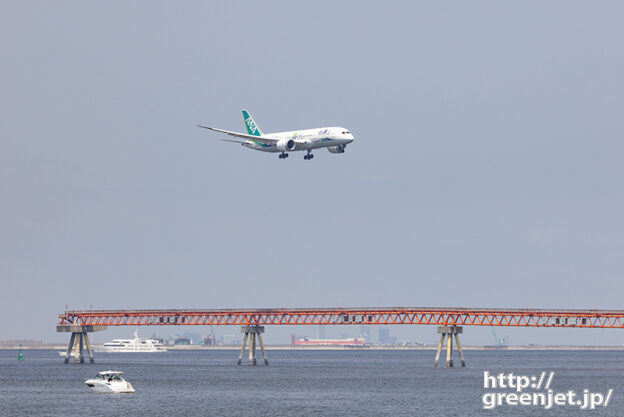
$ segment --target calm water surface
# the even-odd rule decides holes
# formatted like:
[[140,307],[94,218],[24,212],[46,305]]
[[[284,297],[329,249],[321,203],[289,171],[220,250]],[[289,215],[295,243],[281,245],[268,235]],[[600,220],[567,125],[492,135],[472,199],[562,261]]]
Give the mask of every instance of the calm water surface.
[[[269,351],[270,366],[235,366],[238,351],[181,351],[151,354],[116,354],[96,353],[96,365],[66,365],[55,351],[26,351],[23,362],[17,362],[17,351],[0,351],[0,416],[132,416],[174,416],[178,415],[229,416],[467,416],[475,415],[530,416],[624,416],[624,352],[568,351],[543,352],[489,351],[466,351],[467,368],[432,368],[433,351]],[[590,411],[569,407],[559,407],[548,410],[538,407],[502,407],[492,410],[483,410],[483,370],[534,376],[543,371],[556,371],[551,387],[556,391],[581,390],[601,391],[614,390],[609,406]],[[122,370],[137,392],[133,394],[116,395],[92,393],[82,382],[101,370]]]

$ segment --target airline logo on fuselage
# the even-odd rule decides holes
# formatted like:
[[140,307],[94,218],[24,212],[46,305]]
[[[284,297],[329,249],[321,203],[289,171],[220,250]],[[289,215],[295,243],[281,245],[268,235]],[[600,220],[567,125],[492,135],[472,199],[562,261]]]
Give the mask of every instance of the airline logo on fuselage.
[[250,117],[245,120],[247,125],[249,129],[252,134],[257,134],[257,128],[254,121],[251,117]]

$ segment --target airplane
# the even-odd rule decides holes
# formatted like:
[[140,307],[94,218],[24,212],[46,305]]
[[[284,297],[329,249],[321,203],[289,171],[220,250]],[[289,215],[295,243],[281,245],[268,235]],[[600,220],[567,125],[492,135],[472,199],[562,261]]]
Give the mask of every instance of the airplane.
[[246,134],[200,125],[196,126],[230,135],[234,139],[221,139],[225,141],[239,143],[248,148],[260,151],[276,153],[280,151],[279,158],[284,159],[290,156],[288,152],[299,151],[307,151],[303,160],[310,160],[315,156],[310,152],[314,149],[327,148],[330,153],[337,154],[344,153],[346,145],[354,141],[354,136],[348,129],[341,127],[326,127],[296,131],[290,131],[264,134],[247,110],[243,109],[242,112],[247,131]]

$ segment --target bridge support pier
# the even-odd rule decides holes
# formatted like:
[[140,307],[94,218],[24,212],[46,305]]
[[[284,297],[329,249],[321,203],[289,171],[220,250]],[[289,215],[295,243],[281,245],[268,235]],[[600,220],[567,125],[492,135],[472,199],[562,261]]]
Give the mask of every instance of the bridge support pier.
[[245,347],[249,338],[249,356],[248,365],[256,365],[256,337],[258,341],[263,355],[265,365],[268,365],[268,361],[266,353],[264,347],[261,335],[264,331],[264,326],[252,325],[245,326],[241,326],[241,333],[244,333],[244,336],[237,364],[241,365],[242,360],[244,353]]
[[94,357],[92,348],[89,340],[88,333],[98,331],[105,330],[106,326],[80,325],[57,325],[57,332],[71,332],[70,340],[68,346],[65,356],[64,362],[69,363],[73,347],[74,349],[74,363],[85,363],[84,352],[84,348],[86,345],[89,357],[89,361],[92,365],[94,362]]
[[450,326],[439,326],[437,333],[441,335],[434,362],[434,367],[437,367],[439,360],[441,351],[444,343],[445,337],[447,338],[446,367],[453,367],[452,351],[453,345],[453,335],[455,339],[462,366],[465,367],[465,362],[462,349],[459,340],[459,334],[463,333],[463,327],[454,325]]

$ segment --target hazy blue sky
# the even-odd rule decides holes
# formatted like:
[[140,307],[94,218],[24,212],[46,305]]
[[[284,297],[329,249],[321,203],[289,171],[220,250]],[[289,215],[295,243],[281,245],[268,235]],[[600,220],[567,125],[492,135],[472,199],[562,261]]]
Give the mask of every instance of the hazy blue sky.
[[[1,79],[0,108],[0,209],[1,339],[24,337],[66,341],[54,332],[58,313],[68,308],[203,308],[363,306],[447,306],[623,309],[624,232],[623,155],[624,56],[621,2],[322,2],[39,2],[6,2],[0,15]],[[249,109],[264,132],[337,125],[349,128],[357,138],[342,156],[319,150],[311,162],[298,153],[286,160],[219,141],[221,135],[194,127],[198,123],[242,131],[242,107]],[[622,344],[623,331],[519,329],[496,329],[513,343]],[[392,328],[398,336],[433,343],[437,337],[434,327]],[[464,343],[491,343],[491,329],[467,329]],[[291,329],[269,328],[268,342],[287,342]],[[132,329],[112,329],[97,337],[129,336]],[[168,328],[164,333],[189,330],[206,334],[208,329]],[[294,332],[315,335],[315,327]]]

